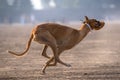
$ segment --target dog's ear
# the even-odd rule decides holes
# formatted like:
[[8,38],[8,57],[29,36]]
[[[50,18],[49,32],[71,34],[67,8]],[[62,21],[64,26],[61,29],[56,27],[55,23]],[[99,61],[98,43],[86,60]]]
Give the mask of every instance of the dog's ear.
[[85,21],[88,21],[89,19],[86,15],[85,17]]

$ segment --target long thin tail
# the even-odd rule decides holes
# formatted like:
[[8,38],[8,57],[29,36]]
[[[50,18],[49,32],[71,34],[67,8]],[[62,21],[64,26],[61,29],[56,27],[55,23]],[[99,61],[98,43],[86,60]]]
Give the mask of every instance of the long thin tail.
[[29,50],[31,43],[31,42],[33,38],[33,34],[31,34],[30,38],[26,46],[26,48],[24,52],[19,54],[11,51],[7,51],[10,53],[16,56],[22,56]]

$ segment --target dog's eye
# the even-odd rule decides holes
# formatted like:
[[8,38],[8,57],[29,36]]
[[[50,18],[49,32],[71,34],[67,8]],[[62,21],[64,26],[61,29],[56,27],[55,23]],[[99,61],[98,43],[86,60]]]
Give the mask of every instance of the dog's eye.
[[98,21],[96,21],[95,25],[99,27],[100,26],[100,22]]

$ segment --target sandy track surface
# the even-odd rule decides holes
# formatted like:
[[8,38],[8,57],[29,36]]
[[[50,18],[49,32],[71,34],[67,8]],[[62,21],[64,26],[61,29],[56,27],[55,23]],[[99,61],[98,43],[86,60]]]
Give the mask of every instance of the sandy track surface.
[[[112,24],[106,24],[104,28],[99,31],[92,31],[92,33],[89,33],[85,39],[80,43],[72,49],[64,52],[61,56],[61,59],[67,63],[71,64],[73,66],[71,67],[66,67],[60,64],[56,64],[58,65],[54,67],[48,67],[46,71],[46,73],[44,76],[41,72],[41,70],[47,59],[43,57],[40,53],[43,45],[33,42],[29,51],[25,56],[19,58],[12,55],[6,52],[8,50],[12,50],[18,52],[20,52],[24,50],[29,37],[31,31],[33,27],[29,25],[23,27],[12,26],[4,25],[0,26],[0,80],[120,80],[120,24],[114,23]],[[52,56],[52,52],[50,48],[49,47],[48,51],[48,55]],[[76,25],[72,27],[78,28],[77,25]]]

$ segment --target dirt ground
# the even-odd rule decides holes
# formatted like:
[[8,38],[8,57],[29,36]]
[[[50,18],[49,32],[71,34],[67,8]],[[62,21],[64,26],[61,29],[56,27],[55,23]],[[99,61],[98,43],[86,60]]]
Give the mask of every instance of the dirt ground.
[[[106,23],[105,27],[99,31],[93,31],[87,35],[87,37],[80,43],[72,49],[64,52],[62,53],[61,58],[64,61],[72,65],[72,67],[66,67],[60,64],[56,64],[58,65],[54,67],[48,67],[46,71],[46,73],[44,76],[41,72],[41,70],[47,59],[40,55],[43,45],[39,44],[33,41],[29,51],[25,56],[21,57],[16,57],[8,53],[7,54],[7,50],[12,50],[18,52],[22,52],[25,48],[25,46],[27,42],[31,31],[33,27],[34,26],[28,25],[23,26],[17,25],[0,25],[0,80],[120,80],[120,24],[118,23],[108,23],[110,22]],[[52,56],[52,52],[50,48],[49,47],[48,51],[48,55]],[[76,28],[80,27],[78,25],[80,24],[77,24],[72,27]]]

